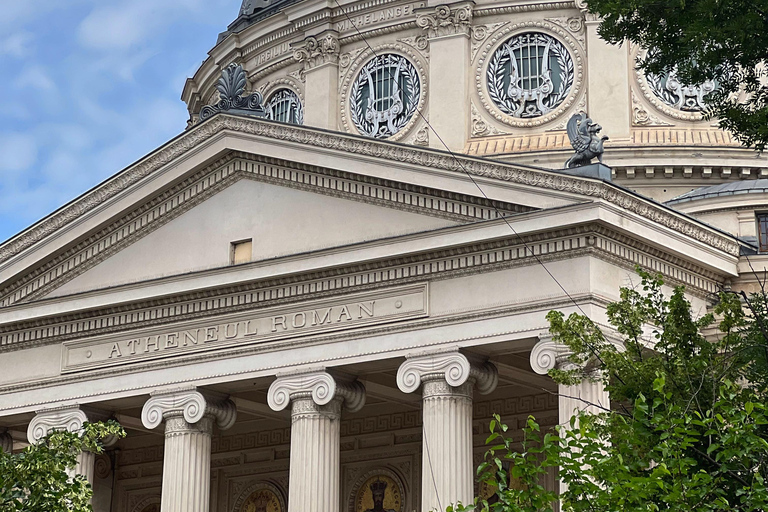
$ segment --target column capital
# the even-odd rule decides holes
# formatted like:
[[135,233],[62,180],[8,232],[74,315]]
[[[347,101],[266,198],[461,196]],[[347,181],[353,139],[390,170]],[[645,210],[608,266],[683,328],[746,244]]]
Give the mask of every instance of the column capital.
[[435,7],[430,7],[413,10],[417,17],[416,22],[427,34],[429,38],[434,38],[458,35],[469,36],[472,21],[474,1],[464,1],[462,2],[439,5]]
[[13,438],[7,429],[0,429],[0,450],[8,454],[12,453],[13,447]]
[[[543,333],[539,335],[539,341],[531,351],[530,362],[532,369],[538,374],[545,375],[553,368],[568,369],[569,364],[573,369],[573,365],[567,360],[573,353],[567,346],[554,340],[551,334],[547,333]],[[615,347],[617,351],[622,352],[625,350],[624,344],[617,332],[603,330],[603,334],[606,340]]]
[[169,416],[182,416],[188,424],[195,424],[207,416],[214,418],[218,426],[223,430],[230,428],[235,423],[237,412],[234,403],[223,396],[219,396],[206,392],[205,394],[195,389],[177,389],[153,393],[142,409],[141,417],[143,425],[147,428],[154,429]]
[[36,444],[51,431],[58,430],[72,432],[77,432],[82,429],[84,423],[88,421],[86,413],[78,406],[67,406],[65,407],[55,408],[37,411],[35,416],[29,424],[27,431],[27,435],[28,439],[31,444]]
[[267,396],[268,405],[274,410],[279,411],[285,409],[294,397],[298,395],[309,395],[314,403],[321,406],[329,404],[334,399],[342,399],[346,408],[352,412],[360,410],[365,402],[365,389],[362,383],[355,381],[349,384],[336,381],[331,375],[324,371],[312,371],[310,372],[280,375],[270,386]]
[[455,350],[449,351],[415,354],[406,356],[407,360],[399,367],[397,375],[397,384],[399,389],[407,394],[416,391],[424,380],[432,378],[444,379],[451,387],[459,387],[472,378],[481,394],[489,394],[495,389],[498,382],[498,373],[494,365],[489,362],[482,364],[472,364],[466,356]]
[[338,33],[333,31],[326,31],[316,36],[309,36],[303,41],[294,44],[294,59],[304,64],[305,72],[324,64],[337,64],[340,52],[339,39]]

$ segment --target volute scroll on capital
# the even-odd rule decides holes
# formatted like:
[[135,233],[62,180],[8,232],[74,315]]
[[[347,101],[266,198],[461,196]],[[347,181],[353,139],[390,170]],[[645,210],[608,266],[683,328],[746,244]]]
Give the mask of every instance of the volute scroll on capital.
[[451,4],[443,4],[433,8],[426,8],[414,10],[417,16],[416,24],[426,32],[429,38],[432,38],[455,35],[464,35],[469,36],[470,32],[473,13],[474,2],[463,2]]
[[236,408],[233,402],[225,398],[217,399],[213,397],[207,397],[197,390],[175,390],[153,394],[143,407],[141,417],[143,425],[147,428],[153,429],[159,426],[168,415],[180,414],[188,424],[195,424],[207,416],[211,416],[215,419],[218,426],[223,430],[230,428],[236,420]]
[[416,391],[420,386],[425,377],[440,376],[452,387],[459,387],[472,378],[481,394],[489,394],[495,389],[498,382],[498,373],[494,365],[489,362],[479,365],[470,363],[467,357],[457,351],[428,354],[416,354],[412,356],[406,356],[407,360],[399,367],[397,375],[397,384],[399,389],[407,394]]
[[84,423],[88,422],[88,418],[85,412],[78,407],[68,407],[39,411],[28,425],[27,436],[30,443],[35,444],[48,434],[51,430],[58,430],[70,432],[79,432],[82,428]]
[[329,404],[332,400],[339,398],[344,401],[344,406],[351,412],[356,412],[364,406],[365,400],[365,389],[362,383],[355,381],[351,383],[338,382],[331,375],[324,371],[316,371],[312,372],[291,374],[279,376],[270,386],[267,396],[269,407],[276,411],[280,411],[286,408],[294,396],[301,394],[309,394],[315,404],[320,406]]
[[[540,341],[535,345],[531,352],[530,359],[530,363],[534,372],[541,375],[546,375],[552,369],[559,368],[563,369],[572,364],[567,360],[573,353],[566,345],[557,342],[547,333],[539,336]],[[625,348],[623,343],[618,336],[612,333],[603,333],[606,338],[619,352],[623,352]]]
[[325,32],[317,36],[309,36],[304,40],[294,45],[294,60],[304,63],[305,70],[309,70],[326,63],[337,63],[339,58],[340,48],[338,34],[335,32]]

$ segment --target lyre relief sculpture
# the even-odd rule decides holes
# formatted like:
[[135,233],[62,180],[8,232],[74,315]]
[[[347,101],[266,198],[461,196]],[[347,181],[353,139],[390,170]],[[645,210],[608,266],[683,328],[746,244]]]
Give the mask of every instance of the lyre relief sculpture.
[[257,117],[267,117],[267,112],[262,102],[263,100],[261,93],[255,92],[246,96],[240,96],[245,90],[247,80],[246,75],[241,65],[232,63],[223,70],[216,87],[221,98],[215,105],[207,105],[202,108],[199,115],[199,121],[204,121],[219,112],[226,112]]
[[594,122],[588,117],[586,113],[582,112],[572,116],[569,120],[566,128],[569,139],[576,153],[569,158],[565,164],[565,168],[572,168],[590,164],[593,158],[597,157],[599,162],[602,163],[602,156],[604,152],[604,141],[608,140],[607,136],[600,137],[598,134],[602,129],[600,125]]

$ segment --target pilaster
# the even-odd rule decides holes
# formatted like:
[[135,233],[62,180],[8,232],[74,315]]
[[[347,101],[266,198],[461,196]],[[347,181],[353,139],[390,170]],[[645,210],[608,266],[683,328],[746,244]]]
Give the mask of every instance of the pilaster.
[[365,390],[361,383],[346,384],[337,382],[332,376],[323,371],[279,376],[269,389],[268,402],[273,410],[280,411],[292,403],[292,413],[288,512],[338,512],[340,503],[340,421],[342,405],[354,412],[363,407],[365,399]]
[[473,503],[474,496],[473,489],[474,476],[472,454],[472,392],[475,385],[482,394],[491,393],[495,388],[499,378],[496,369],[492,364],[472,365],[467,357],[456,351],[409,356],[398,370],[397,381],[400,390],[407,393],[414,392],[421,386],[423,402],[422,493],[422,511],[445,510],[448,505],[460,502],[466,505]]
[[[458,2],[460,3],[443,4],[415,10],[417,25],[422,28],[429,41],[430,64],[429,69],[429,80],[430,88],[428,102],[429,107],[428,118],[431,125],[451,151],[462,151],[467,142],[470,132],[470,105],[469,92],[471,68],[470,63],[470,32],[474,2]],[[429,137],[430,147],[445,149],[438,137]]]
[[306,81],[305,90],[304,121],[306,125],[334,130],[338,130],[338,70],[339,48],[338,33],[329,30],[315,36],[310,36],[294,46],[294,59],[303,63]]
[[142,411],[142,422],[146,428],[154,429],[165,421],[165,442],[163,470],[161,508],[162,512],[208,512],[210,504],[210,474],[211,438],[214,422],[223,430],[231,427],[236,419],[236,410],[234,404],[226,398],[202,393],[193,389],[187,389],[156,393],[146,402]]
[[628,44],[616,45],[609,44],[599,36],[598,31],[601,21],[599,17],[589,12],[584,0],[577,0],[577,5],[581,10],[585,20],[587,55],[587,111],[592,119],[603,127],[602,133],[610,137],[611,143],[630,140],[632,105],[629,81],[635,65],[631,65]]

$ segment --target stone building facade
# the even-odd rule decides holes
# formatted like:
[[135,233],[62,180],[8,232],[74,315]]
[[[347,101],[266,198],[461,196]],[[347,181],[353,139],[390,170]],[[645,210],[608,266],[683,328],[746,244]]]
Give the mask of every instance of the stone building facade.
[[[598,22],[579,1],[483,0],[445,4],[428,0],[244,0],[239,14],[183,89],[191,120],[185,132],[0,246],[0,430],[3,449],[21,450],[54,428],[77,429],[83,422],[115,418],[129,434],[100,456],[83,453],[78,469],[92,481],[96,512],[298,512],[429,511],[488,492],[474,484],[473,467],[481,460],[488,421],[497,412],[516,432],[531,413],[547,428],[567,420],[583,399],[608,404],[603,391],[590,382],[562,393],[546,374],[564,355],[547,335],[547,311],[583,312],[607,330],[605,308],[623,286],[636,281],[636,264],[660,273],[670,285],[684,285],[695,310],[705,311],[718,289],[754,289],[768,248],[768,163],[701,116],[702,101],[715,84],[680,84],[673,73],[649,78],[634,70],[641,48],[607,46],[597,35]],[[609,137],[605,154],[612,181],[558,171],[572,152],[565,129],[568,118],[586,110]],[[232,83],[244,105],[234,109],[220,87],[223,71],[243,68],[243,84]],[[544,483],[556,489],[554,473]]]

